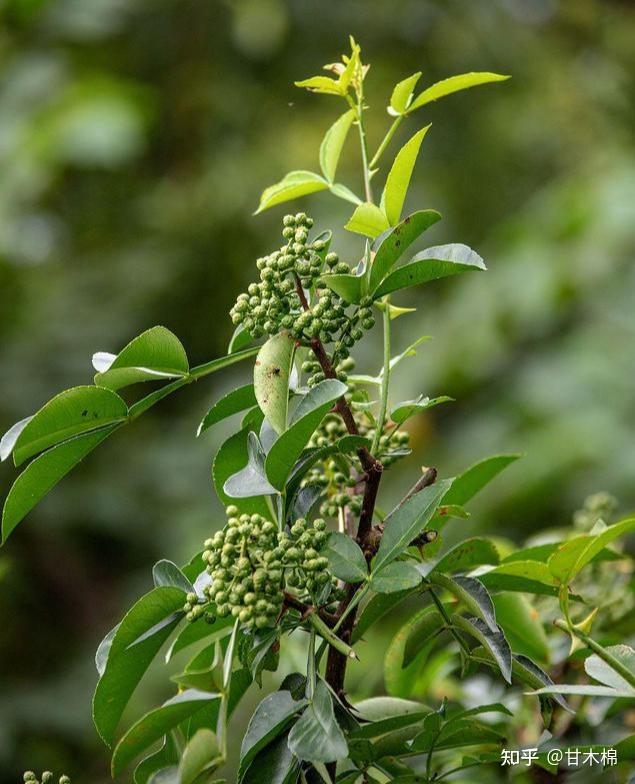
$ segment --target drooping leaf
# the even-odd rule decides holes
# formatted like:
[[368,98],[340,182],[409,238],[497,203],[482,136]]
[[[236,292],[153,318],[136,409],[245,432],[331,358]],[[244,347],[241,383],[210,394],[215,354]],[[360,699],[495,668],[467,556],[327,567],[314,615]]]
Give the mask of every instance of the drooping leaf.
[[324,176],[330,184],[334,181],[336,171],[343,146],[352,123],[355,117],[355,109],[350,109],[338,118],[334,124],[327,130],[320,147],[320,165]]
[[316,192],[327,189],[329,184],[324,178],[314,172],[302,170],[297,170],[288,173],[281,181],[265,189],[262,193],[256,214],[276,205]]
[[368,275],[370,292],[374,292],[409,246],[424,232],[441,219],[441,214],[434,210],[422,210],[413,213],[378,237],[373,244],[374,257],[370,266]]
[[225,482],[223,489],[224,494],[231,498],[251,498],[276,494],[277,490],[269,483],[265,471],[265,454],[261,444],[255,433],[249,432],[247,438],[248,457],[247,464],[239,471],[229,477]]
[[179,766],[179,774],[180,784],[193,784],[202,773],[211,773],[222,763],[223,759],[217,744],[215,733],[210,730],[204,728],[197,731],[188,743],[183,752]]
[[[479,491],[497,476],[506,467],[521,457],[518,453],[508,455],[498,455],[487,458],[476,463],[454,479],[451,489],[443,500],[443,503],[464,506]],[[435,518],[431,526],[437,530],[443,528],[444,518]]]
[[241,784],[261,784],[265,782],[269,784],[295,784],[300,771],[300,762],[291,751],[288,746],[286,734],[276,739],[260,751],[249,766],[241,780]]
[[430,126],[430,124],[417,132],[399,151],[389,172],[381,201],[389,225],[395,226],[399,221],[413,170],[422,141]]
[[[111,745],[118,722],[136,686],[163,644],[180,621],[175,615],[184,605],[185,593],[180,588],[163,587],[154,589],[137,601],[121,622],[112,639],[103,673],[98,683],[93,700],[93,719],[98,732],[106,744]],[[135,642],[152,628],[157,628],[156,633],[146,637],[140,642]],[[161,625],[166,618],[172,619],[168,625]]]
[[467,246],[459,243],[429,248],[415,255],[411,261],[397,268],[384,279],[373,294],[374,298],[379,298],[392,292],[469,271],[487,270],[481,257]]
[[493,600],[496,611],[496,620],[503,630],[514,652],[524,654],[533,659],[548,663],[550,659],[550,650],[546,634],[537,611],[533,609],[525,597],[521,595],[506,592],[493,595]]
[[346,758],[348,754],[348,748],[346,739],[335,718],[331,693],[322,679],[318,677],[313,696],[297,721],[292,727],[288,737],[288,746],[292,753],[300,759],[312,762],[331,762]]
[[374,239],[391,226],[383,211],[375,205],[368,202],[365,202],[357,206],[351,217],[345,227],[349,231],[363,235]]
[[324,554],[328,557],[330,570],[336,577],[349,583],[355,584],[363,582],[368,577],[368,569],[365,557],[359,545],[350,537],[343,533],[335,532],[330,535]]
[[392,561],[405,550],[413,539],[418,536],[433,516],[443,496],[451,486],[451,480],[442,480],[414,495],[402,505],[396,508],[385,520],[385,527],[378,552],[374,562],[373,572],[378,571]]
[[464,618],[456,614],[452,621],[456,626],[479,641],[481,645],[489,651],[496,661],[503,677],[507,682],[511,684],[512,664],[512,653],[502,630],[492,631],[480,618]]
[[339,274],[324,274],[321,279],[324,284],[338,295],[344,300],[349,303],[358,304],[363,296],[363,277],[345,273]]
[[457,575],[450,577],[439,572],[434,572],[428,577],[432,583],[438,585],[454,595],[476,616],[488,626],[491,632],[495,633],[499,631],[492,599],[483,584],[476,578]]
[[500,559],[498,551],[495,545],[491,540],[480,537],[472,537],[462,541],[453,547],[425,571],[441,573],[449,573],[464,572],[483,564],[498,564]]
[[163,558],[153,566],[152,574],[155,587],[170,586],[178,588],[187,593],[194,592],[194,587],[180,568],[172,562]]
[[257,403],[253,384],[248,384],[233,390],[219,400],[212,406],[199,425],[197,432],[197,436],[224,419],[251,407],[256,405]]
[[272,336],[261,348],[257,356],[254,369],[254,384],[255,396],[262,411],[271,425],[278,434],[283,433],[287,425],[287,418],[289,387],[289,381],[295,348],[295,341],[288,332],[283,331]]
[[465,74],[457,75],[447,78],[436,83],[427,88],[416,97],[409,106],[405,113],[409,114],[426,104],[453,93],[479,85],[507,80],[509,76],[486,72],[471,72]]
[[453,401],[453,398],[446,396],[441,396],[434,398],[425,397],[421,395],[416,400],[405,401],[398,404],[390,411],[390,419],[398,425],[402,425],[406,421],[413,416],[440,404]]
[[147,713],[132,726],[117,743],[113,755],[111,764],[113,777],[119,776],[128,764],[132,762],[141,752],[172,729],[205,707],[211,701],[220,702],[220,695],[196,690],[189,689],[170,699],[161,706]]
[[103,352],[99,352],[93,356],[93,365],[97,371],[94,381],[96,385],[114,390],[140,382],[182,377],[189,373],[189,364],[185,350],[176,336],[163,326],[155,326],[135,338],[116,355]]
[[4,543],[10,534],[21,521],[54,486],[73,468],[96,447],[108,437],[119,425],[114,424],[96,431],[85,433],[52,447],[33,460],[18,477],[11,488],[4,504],[2,519],[2,543]]
[[371,584],[372,589],[378,593],[390,594],[417,587],[422,582],[422,575],[413,564],[406,561],[395,561],[388,564],[378,572],[374,572],[374,574]]
[[[212,476],[215,489],[221,502],[227,505],[233,503],[233,499],[224,492],[224,486],[227,480],[241,470],[249,460],[249,452],[248,443],[250,430],[246,428],[239,431],[226,440],[220,448],[214,460],[212,468]],[[266,516],[270,513],[264,497],[252,497],[241,499],[241,511],[250,514],[256,513]]]
[[393,116],[398,116],[404,113],[408,107],[412,99],[415,87],[421,76],[421,72],[417,72],[396,84],[391,96],[390,103],[387,112]]
[[34,415],[22,430],[14,444],[13,453],[15,465],[20,465],[26,460],[54,445],[67,440],[75,436],[126,420],[128,409],[126,404],[117,394],[109,390],[92,386],[78,386],[60,393],[47,403]]
[[287,429],[275,441],[266,457],[265,466],[266,475],[270,483],[278,490],[282,490],[289,475],[311,436],[325,415],[330,410],[337,399],[347,391],[347,386],[336,379],[326,379],[315,386],[305,395],[293,413]]
[[303,709],[306,704],[306,700],[295,700],[289,691],[282,690],[273,693],[264,698],[257,707],[250,720],[242,742],[240,758],[239,781],[244,776],[245,772],[257,754],[286,729],[296,714]]

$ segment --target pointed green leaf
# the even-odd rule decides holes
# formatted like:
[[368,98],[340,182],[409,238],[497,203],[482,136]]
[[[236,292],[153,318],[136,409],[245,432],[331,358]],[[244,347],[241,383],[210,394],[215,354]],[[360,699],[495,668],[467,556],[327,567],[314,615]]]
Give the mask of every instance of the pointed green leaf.
[[547,637],[538,613],[530,604],[524,596],[511,593],[499,593],[493,596],[493,600],[496,611],[496,620],[503,630],[512,648],[515,652],[524,654],[533,659],[548,663],[550,659],[550,651]]
[[374,239],[384,231],[389,228],[390,225],[386,216],[380,208],[373,204],[365,202],[358,205],[345,227],[349,231],[363,235]]
[[378,593],[389,594],[417,587],[422,582],[422,575],[413,564],[406,561],[393,561],[378,572],[374,572],[374,576],[371,582],[371,588]]
[[434,398],[420,396],[416,399],[399,403],[391,410],[390,415],[391,420],[398,425],[402,425],[406,421],[413,416],[440,404],[453,401],[453,398],[446,396],[441,396]]
[[128,413],[127,405],[117,394],[109,390],[92,386],[78,386],[60,393],[42,407],[30,420],[21,431],[12,448],[16,467],[31,457],[48,448],[80,434],[99,429],[111,424],[125,421]]
[[417,96],[407,109],[406,114],[410,113],[424,105],[453,93],[479,85],[507,80],[509,76],[486,72],[472,72],[464,74],[458,75],[447,78],[432,85]]
[[167,559],[162,559],[153,566],[152,574],[155,587],[170,586],[178,588],[187,593],[193,592],[194,588],[191,582],[177,565]]
[[111,425],[96,431],[82,434],[51,448],[32,461],[18,477],[11,488],[5,501],[2,518],[2,542],[4,542],[19,523],[58,482],[87,455],[116,429],[119,425]]
[[385,528],[373,567],[373,572],[378,571],[392,561],[406,549],[411,541],[418,536],[431,519],[439,505],[441,499],[451,486],[451,480],[444,480],[424,489],[410,498],[402,505],[396,508],[385,520]]
[[324,274],[321,279],[323,283],[347,302],[355,304],[359,303],[363,295],[363,277],[345,273],[343,274]]
[[262,194],[256,214],[276,205],[328,188],[328,182],[318,174],[309,171],[300,170],[290,172],[279,182],[265,189]]
[[408,107],[412,99],[414,89],[421,76],[421,72],[417,72],[398,83],[397,83],[392,93],[388,110],[389,114],[394,116],[398,116],[404,113]]
[[434,210],[420,210],[408,216],[396,225],[377,238],[373,246],[374,255],[369,271],[369,290],[373,293],[402,255],[415,240],[430,227],[441,219],[441,214]]
[[222,420],[256,405],[257,403],[253,384],[248,384],[233,390],[216,402],[210,409],[201,422],[197,431],[197,436]]
[[295,341],[288,332],[280,332],[270,338],[261,348],[257,356],[254,369],[254,385],[255,395],[261,410],[275,431],[279,434],[286,430],[289,388],[289,380],[295,349]]
[[628,686],[622,689],[617,689],[606,686],[583,684],[554,684],[554,685],[543,687],[526,693],[530,695],[564,695],[598,697],[605,697],[614,699],[625,698],[635,699],[635,690]]
[[113,777],[119,776],[128,764],[132,762],[141,752],[160,738],[167,732],[206,707],[210,701],[220,702],[220,695],[190,689],[177,695],[166,702],[161,706],[149,712],[135,723],[118,742],[113,754],[111,766]]
[[608,527],[598,534],[581,536],[564,543],[548,560],[548,565],[551,572],[560,582],[567,584],[577,576],[581,569],[597,557],[607,545],[616,539],[635,530],[635,518],[629,519]]
[[422,141],[431,125],[428,125],[417,132],[399,151],[389,172],[381,201],[389,225],[394,226],[399,222],[403,206],[409,185],[412,173]]
[[430,567],[430,572],[445,573],[450,573],[468,571],[474,567],[485,564],[498,564],[500,559],[497,548],[491,540],[480,537],[472,537],[464,540],[452,548]]
[[385,278],[374,293],[374,298],[379,298],[392,292],[465,272],[486,269],[481,257],[465,245],[457,243],[430,248],[415,255],[411,261],[395,270]]
[[493,633],[497,633],[499,629],[497,623],[494,606],[491,597],[481,582],[476,578],[457,575],[451,578],[435,571],[429,578],[430,582],[443,588],[458,598],[471,612],[485,623]]
[[347,187],[340,183],[332,183],[329,187],[330,192],[337,197],[355,205],[359,205],[363,203],[359,197]]
[[525,592],[543,595],[556,596],[558,592],[557,583],[546,564],[541,561],[514,561],[502,564],[487,572],[479,575],[479,579],[487,587],[493,590],[501,590]]
[[[181,615],[175,615],[183,606],[186,594],[181,589],[172,587],[160,587],[153,590],[138,600],[124,618],[112,637],[104,670],[97,686],[93,700],[93,719],[98,732],[106,744],[111,745],[118,722],[136,686],[163,644],[179,622]],[[154,634],[147,634],[151,629],[158,629]],[[162,623],[167,619],[171,619],[167,625]]]
[[324,554],[329,560],[330,571],[338,578],[348,583],[355,584],[363,582],[368,577],[368,569],[365,557],[359,545],[350,537],[343,533],[335,532],[330,535]]
[[300,759],[311,762],[331,762],[346,758],[348,754],[348,747],[344,735],[335,718],[331,694],[328,688],[321,678],[318,678],[313,697],[298,720],[293,726],[289,734],[288,741],[289,748],[294,755]]
[[311,92],[336,95],[340,97],[343,93],[337,80],[322,75],[318,75],[304,80],[294,82],[295,86],[309,90]]
[[163,326],[156,326],[146,331],[134,339],[119,352],[117,356],[104,352],[99,352],[93,356],[93,365],[97,371],[94,384],[114,390],[140,382],[187,376],[189,369],[189,364],[185,350],[176,336]]
[[511,684],[512,664],[512,652],[501,629],[494,633],[480,618],[464,618],[456,614],[452,620],[454,625],[479,641],[481,645],[489,651],[496,661],[505,680]]
[[295,410],[289,422],[289,426],[272,445],[266,457],[265,466],[266,475],[270,483],[278,490],[282,490],[295,464],[313,433],[324,417],[334,404],[347,390],[347,386],[341,382],[334,379],[326,379],[315,386],[305,395]]
[[193,784],[203,772],[211,773],[224,761],[218,746],[215,734],[211,730],[203,728],[197,731],[190,740],[184,750],[179,765],[179,784]]
[[351,109],[345,113],[327,130],[320,147],[320,165],[325,178],[331,183],[333,182],[343,146],[352,123],[355,117],[355,110]]

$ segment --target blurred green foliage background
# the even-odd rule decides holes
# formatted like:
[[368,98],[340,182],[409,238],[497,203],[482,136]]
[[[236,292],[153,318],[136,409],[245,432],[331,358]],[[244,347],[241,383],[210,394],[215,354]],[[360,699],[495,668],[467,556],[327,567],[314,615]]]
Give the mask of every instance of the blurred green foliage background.
[[[384,108],[394,82],[422,69],[422,85],[455,73],[481,69],[513,74],[511,82],[456,95],[415,114],[401,137],[432,120],[412,189],[410,207],[437,207],[444,215],[429,244],[464,241],[485,256],[490,272],[413,291],[407,300],[418,312],[397,322],[398,348],[423,332],[435,336],[397,376],[396,397],[448,394],[458,401],[413,421],[414,458],[393,482],[390,493],[410,484],[420,462],[436,465],[446,476],[493,452],[522,451],[527,455],[482,497],[471,520],[452,523],[453,536],[482,529],[520,540],[531,531],[568,521],[586,494],[602,488],[616,494],[625,513],[635,505],[634,371],[635,211],[635,6],[614,0],[346,0],[331,3],[312,0],[3,0],[0,11],[0,430],[33,411],[60,389],[91,381],[94,350],[116,351],[143,329],[161,322],[181,337],[194,364],[224,353],[232,328],[226,314],[235,296],[253,278],[255,257],[278,245],[281,207],[252,218],[260,191],[292,168],[315,168],[319,141],[340,108],[332,99],[302,93],[291,84],[338,57],[352,32],[372,65],[367,87],[374,147],[388,122]],[[165,402],[100,449],[39,506],[0,554],[0,782],[14,783],[25,768],[51,768],[88,782],[108,780],[108,755],[91,727],[90,700],[96,677],[91,658],[98,642],[131,601],[150,586],[150,566],[162,556],[185,562],[220,519],[210,483],[210,463],[224,430],[196,441],[197,422],[211,402],[249,372],[242,366],[221,379],[217,375]],[[360,254],[360,241],[341,230],[350,206],[321,194],[303,202],[321,227],[337,228],[335,246],[347,260]],[[137,710],[168,694],[161,666],[134,700]],[[351,137],[342,180],[353,186],[357,151]],[[370,339],[362,372],[377,370],[379,352]],[[3,496],[14,476],[6,464],[0,474]],[[366,669],[365,691],[381,686],[381,668],[373,683]]]

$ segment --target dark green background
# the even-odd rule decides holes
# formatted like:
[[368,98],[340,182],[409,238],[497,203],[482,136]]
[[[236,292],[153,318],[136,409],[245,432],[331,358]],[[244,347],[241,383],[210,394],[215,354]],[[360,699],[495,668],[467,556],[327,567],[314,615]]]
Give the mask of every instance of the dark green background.
[[[458,400],[413,422],[415,455],[388,492],[408,484],[422,462],[449,475],[491,452],[522,451],[527,456],[483,496],[471,521],[455,521],[452,532],[486,530],[519,539],[541,527],[566,522],[587,493],[602,489],[616,493],[625,512],[634,506],[635,166],[633,139],[635,9],[631,3],[605,0],[370,0],[327,2],[312,0],[177,0],[4,0],[0,8],[0,430],[33,411],[60,389],[91,381],[91,353],[116,350],[148,326],[162,323],[180,335],[194,364],[223,353],[232,329],[226,311],[254,274],[254,258],[279,244],[280,207],[252,218],[260,191],[292,168],[316,168],[318,142],[340,109],[335,99],[300,92],[291,84],[340,56],[353,32],[372,67],[367,83],[372,147],[388,121],[384,108],[394,82],[419,69],[426,84],[457,72],[490,70],[513,74],[512,81],[452,96],[415,114],[399,138],[432,120],[409,197],[410,207],[437,207],[446,217],[435,229],[430,244],[461,240],[485,256],[490,272],[416,290],[402,299],[419,311],[397,322],[397,349],[422,333],[435,336],[396,377],[395,398],[447,394]],[[211,459],[223,431],[195,440],[196,425],[209,403],[249,373],[247,366],[203,382],[164,403],[99,449],[31,514],[0,554],[0,781],[13,784],[25,768],[65,770],[79,782],[106,781],[109,760],[90,723],[90,698],[96,678],[91,658],[97,643],[131,601],[150,585],[150,566],[160,556],[185,561],[220,519],[209,479]],[[321,195],[303,201],[322,227],[333,226],[341,255],[353,261],[361,244],[340,229],[350,212],[346,203]],[[169,694],[161,666],[133,701],[136,712]],[[341,178],[359,191],[357,149],[351,140]],[[377,329],[363,353],[367,371],[378,371]],[[7,463],[0,472],[0,488],[5,495],[15,474]],[[374,681],[366,675],[365,690],[382,687],[379,667]]]

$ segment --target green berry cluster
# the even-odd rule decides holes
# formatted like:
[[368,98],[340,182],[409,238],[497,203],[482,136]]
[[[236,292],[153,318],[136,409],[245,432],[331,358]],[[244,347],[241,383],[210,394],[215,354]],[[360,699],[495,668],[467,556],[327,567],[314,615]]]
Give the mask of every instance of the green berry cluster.
[[315,597],[319,589],[331,581],[327,558],[319,554],[327,540],[326,523],[321,518],[308,523],[305,519],[296,520],[289,531],[279,532],[276,524],[258,514],[241,514],[236,506],[230,505],[226,510],[228,520],[225,528],[206,541],[203,558],[212,582],[203,589],[207,600],[200,601],[195,594],[188,595],[185,608],[188,620],[193,621],[206,614],[207,620],[231,615],[239,620],[245,628],[263,629],[274,624],[282,609],[285,589],[293,590],[297,595]]
[[[50,771],[44,771],[39,780],[33,771],[26,771],[23,776],[23,781],[27,784],[53,784],[54,774]],[[70,784],[70,778],[66,775],[59,776],[59,784]]]
[[250,284],[246,292],[240,294],[230,312],[233,323],[244,327],[253,338],[276,334],[281,330],[288,330],[296,340],[307,343],[317,337],[325,343],[336,343],[334,355],[340,358],[347,356],[351,347],[363,336],[363,330],[372,328],[374,321],[370,297],[357,307],[350,307],[346,301],[322,285],[321,277],[330,274],[350,273],[350,267],[333,252],[328,252],[327,242],[319,237],[310,241],[308,234],[314,221],[304,213],[284,216],[282,233],[286,243],[273,253],[258,259],[256,263],[260,273],[260,282]]

